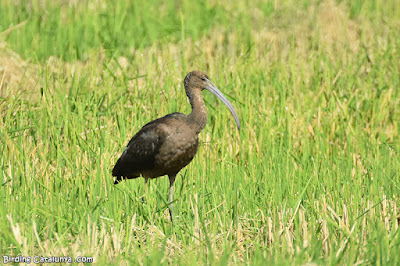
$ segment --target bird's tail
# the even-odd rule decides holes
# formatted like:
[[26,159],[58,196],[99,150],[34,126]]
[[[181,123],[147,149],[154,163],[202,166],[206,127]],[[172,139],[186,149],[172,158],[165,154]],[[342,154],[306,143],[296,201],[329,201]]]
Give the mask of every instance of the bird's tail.
[[125,176],[127,177],[121,176],[116,176],[116,178],[114,182],[114,185],[118,184],[124,180],[132,179],[140,177],[138,176],[140,175],[136,175],[132,176]]
[[114,185],[118,184],[122,181],[122,177],[121,176],[117,176],[117,177],[114,182]]

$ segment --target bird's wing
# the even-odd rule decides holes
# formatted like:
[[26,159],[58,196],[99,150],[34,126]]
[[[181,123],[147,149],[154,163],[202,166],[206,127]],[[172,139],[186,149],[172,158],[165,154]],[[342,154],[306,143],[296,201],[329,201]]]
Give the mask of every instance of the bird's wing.
[[153,123],[149,123],[143,127],[140,131],[135,134],[129,142],[125,150],[121,156],[118,160],[112,172],[112,176],[122,177],[126,177],[131,178],[138,177],[143,171],[150,170],[154,167],[155,158],[162,143],[162,138],[159,133],[157,129],[157,124]]

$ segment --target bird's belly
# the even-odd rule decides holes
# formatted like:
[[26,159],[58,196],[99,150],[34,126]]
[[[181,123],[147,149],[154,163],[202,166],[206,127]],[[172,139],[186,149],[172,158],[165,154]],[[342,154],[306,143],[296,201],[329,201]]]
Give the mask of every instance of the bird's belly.
[[197,151],[198,145],[198,140],[197,135],[192,137],[185,136],[181,134],[174,134],[167,139],[160,148],[160,152],[155,159],[155,169],[161,169],[165,170],[163,174],[174,174],[178,173],[181,169],[191,162],[195,155]]

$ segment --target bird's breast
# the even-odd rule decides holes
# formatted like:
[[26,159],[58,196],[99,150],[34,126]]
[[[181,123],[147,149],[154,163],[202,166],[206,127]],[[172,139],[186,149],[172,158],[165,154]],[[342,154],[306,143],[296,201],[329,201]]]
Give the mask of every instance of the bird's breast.
[[156,169],[157,168],[166,170],[166,174],[175,174],[192,161],[197,151],[198,145],[198,135],[194,131],[189,128],[185,126],[178,126],[173,128],[169,127],[165,130],[166,134],[163,143],[160,148],[159,152],[155,158]]

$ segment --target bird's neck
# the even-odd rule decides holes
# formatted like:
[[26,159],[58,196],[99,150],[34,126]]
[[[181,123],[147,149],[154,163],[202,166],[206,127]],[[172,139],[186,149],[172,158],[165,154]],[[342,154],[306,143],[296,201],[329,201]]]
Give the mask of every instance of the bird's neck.
[[189,98],[192,107],[192,111],[189,115],[189,120],[192,124],[198,134],[205,126],[207,121],[207,117],[206,108],[202,97],[201,90],[193,90]]

